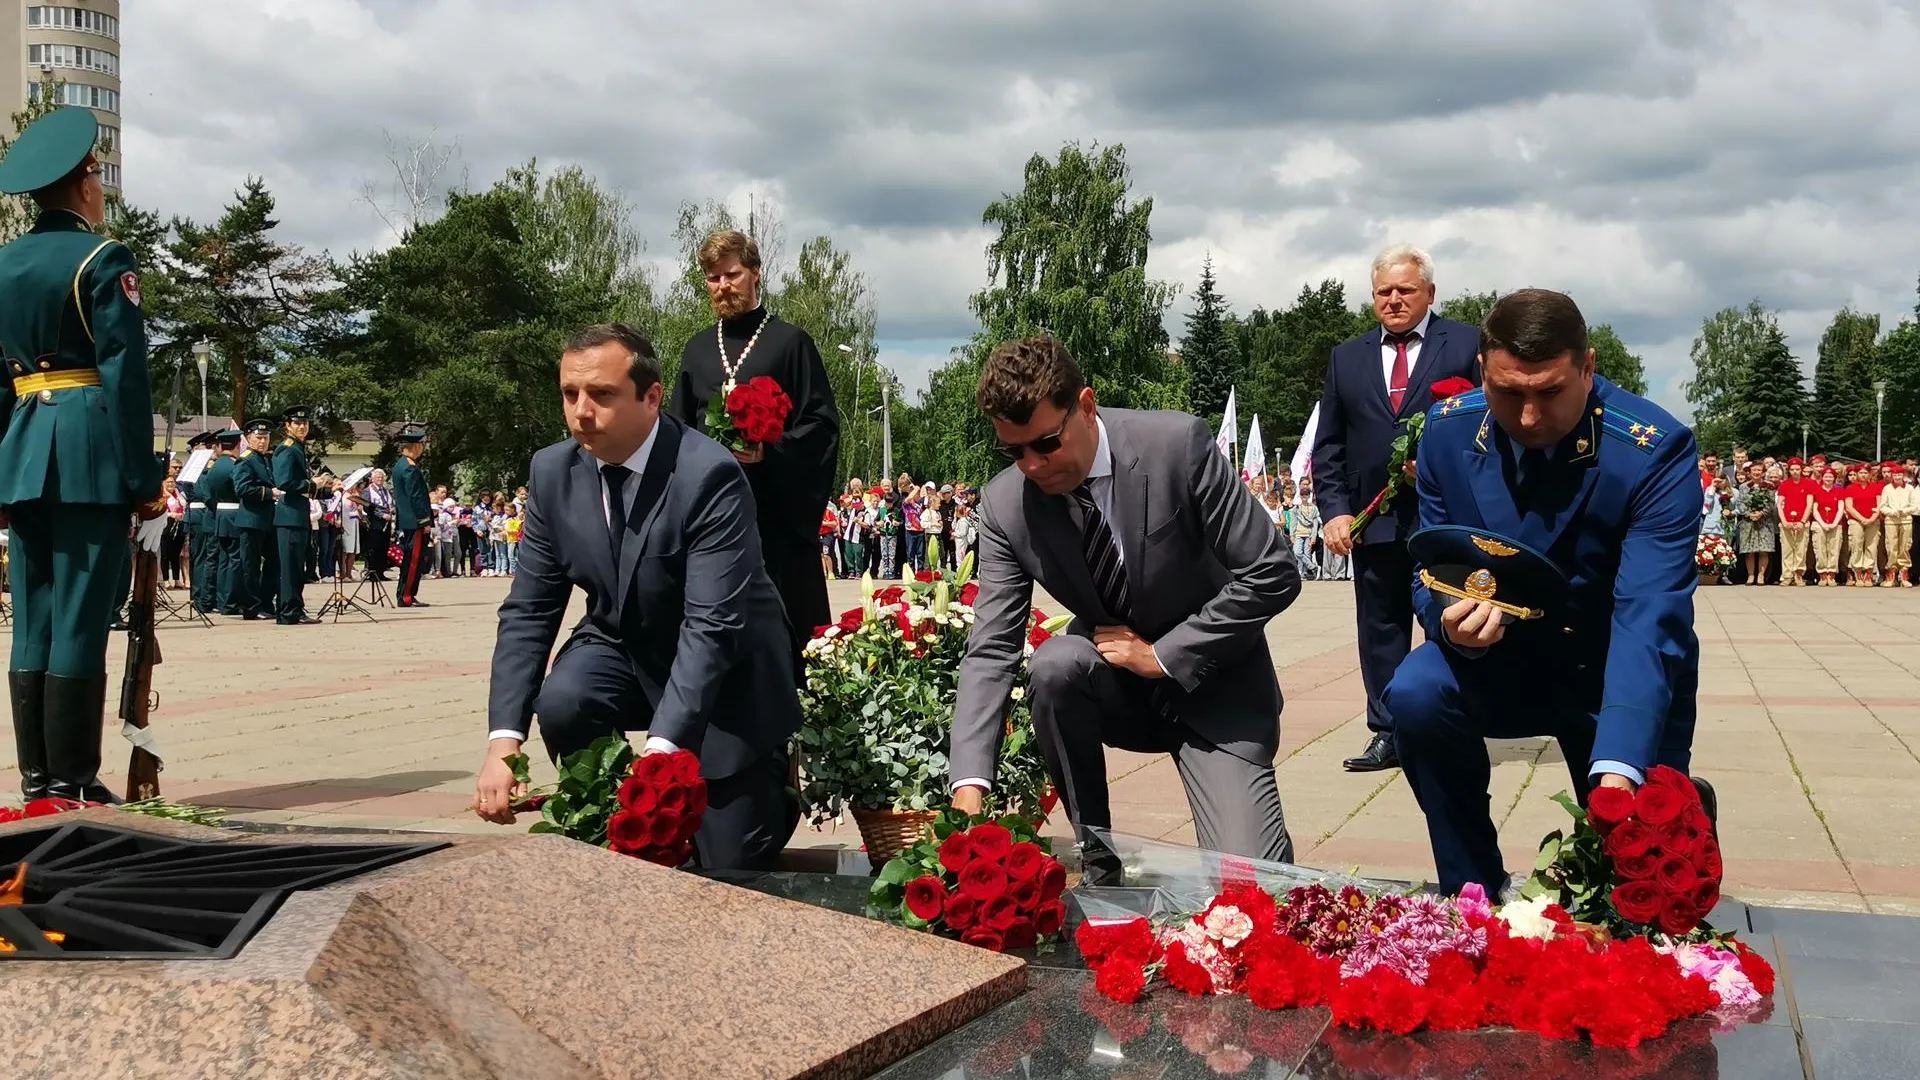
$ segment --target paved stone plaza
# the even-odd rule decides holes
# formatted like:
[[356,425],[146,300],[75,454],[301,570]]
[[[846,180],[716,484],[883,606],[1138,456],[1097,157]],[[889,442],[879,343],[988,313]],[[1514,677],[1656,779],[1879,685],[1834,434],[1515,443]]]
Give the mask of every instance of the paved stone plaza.
[[[218,618],[214,627],[166,625],[154,725],[166,756],[163,791],[173,799],[231,808],[236,817],[297,824],[492,832],[469,812],[472,776],[483,750],[488,668],[502,579],[426,581],[427,611],[377,610],[378,618],[296,628]],[[1760,903],[1920,915],[1920,600],[1908,591],[1717,587],[1700,591],[1697,625],[1704,649],[1696,766],[1720,792],[1727,894]],[[1338,764],[1366,743],[1349,585],[1309,582],[1300,601],[1268,629],[1286,700],[1279,782],[1303,863],[1415,880],[1433,872],[1422,819],[1400,774],[1346,775]],[[1529,867],[1538,838],[1567,819],[1547,797],[1568,786],[1565,767],[1551,742],[1530,740],[1493,743],[1493,794],[1511,869]],[[1190,843],[1194,830],[1171,761],[1115,751],[1110,756],[1117,830]],[[859,846],[851,821],[837,829],[802,831],[795,844]],[[18,798],[10,727],[0,728],[0,792]],[[119,788],[128,746],[109,732],[105,778]],[[856,601],[852,583],[834,583],[836,611]],[[117,683],[123,638],[115,635],[110,663]],[[329,589],[311,586],[308,609],[318,611]],[[539,751],[537,777],[553,775]]]

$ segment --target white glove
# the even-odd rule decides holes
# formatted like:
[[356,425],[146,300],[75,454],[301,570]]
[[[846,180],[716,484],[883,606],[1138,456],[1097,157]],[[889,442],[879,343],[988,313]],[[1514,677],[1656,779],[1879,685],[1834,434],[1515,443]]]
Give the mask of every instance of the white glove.
[[161,551],[162,540],[169,520],[167,515],[163,514],[139,524],[136,535],[138,543],[142,549],[157,554]]

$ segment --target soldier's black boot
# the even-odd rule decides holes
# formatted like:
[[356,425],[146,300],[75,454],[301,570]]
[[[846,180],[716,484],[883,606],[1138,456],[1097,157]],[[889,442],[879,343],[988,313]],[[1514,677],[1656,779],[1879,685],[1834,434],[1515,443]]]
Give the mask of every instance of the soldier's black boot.
[[23,798],[30,801],[48,796],[49,781],[45,730],[44,691],[46,675],[44,671],[25,672],[9,671],[9,683],[15,737]]
[[52,797],[114,805],[123,801],[98,781],[102,755],[103,717],[107,679],[105,673],[84,679],[47,675],[44,690],[49,793]]

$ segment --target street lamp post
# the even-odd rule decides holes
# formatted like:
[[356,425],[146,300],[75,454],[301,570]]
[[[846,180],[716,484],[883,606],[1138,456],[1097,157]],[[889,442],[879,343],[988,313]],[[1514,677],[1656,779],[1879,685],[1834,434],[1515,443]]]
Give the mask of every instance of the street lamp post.
[[210,344],[203,339],[194,343],[191,350],[194,356],[200,383],[201,406],[200,415],[202,429],[206,429],[208,408],[207,383],[209,367]]
[[[855,392],[853,404],[854,410],[858,409],[863,370],[860,360],[852,346],[844,342],[837,345],[838,351],[848,355],[855,367],[856,377]],[[857,449],[857,432],[854,441],[855,451],[851,458],[856,464],[850,468],[857,467],[858,458]]]
[[1883,380],[1875,380],[1872,385],[1876,395],[1876,445],[1875,462],[1884,460],[1882,450],[1882,421],[1887,382]]
[[1802,453],[1801,457],[1803,461],[1808,458],[1808,440],[1810,429],[1810,424],[1803,422],[1803,440]]
[[172,456],[175,421],[184,368],[184,358],[176,360],[175,370],[171,382],[171,390],[165,430],[164,449],[168,456]]
[[[885,372],[878,370],[877,358],[868,357],[866,361],[874,364],[876,368],[876,378],[881,384],[882,397],[883,455],[881,478],[891,479],[893,475],[893,460],[890,415],[890,382]],[[850,344],[842,343],[837,346],[838,350],[854,358],[856,369],[856,390],[855,405],[858,405],[859,376],[863,368],[861,359]]]

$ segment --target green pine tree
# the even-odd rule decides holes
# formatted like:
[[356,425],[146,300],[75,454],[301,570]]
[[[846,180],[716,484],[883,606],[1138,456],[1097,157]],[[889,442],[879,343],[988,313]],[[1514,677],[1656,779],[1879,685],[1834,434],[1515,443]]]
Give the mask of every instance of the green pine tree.
[[1733,399],[1728,416],[1736,442],[1747,447],[1754,457],[1799,451],[1803,426],[1809,415],[1809,399],[1804,383],[1804,374],[1778,325],[1770,321],[1746,364],[1735,374]]
[[1180,357],[1188,378],[1188,396],[1194,413],[1216,421],[1223,411],[1230,392],[1240,375],[1240,355],[1227,331],[1228,305],[1218,291],[1210,254],[1203,264],[1202,276],[1193,296],[1194,308],[1186,317],[1187,332],[1180,346]]
[[1874,382],[1880,325],[1880,317],[1845,308],[1838,312],[1820,340],[1814,380],[1814,402],[1810,421],[1814,446],[1827,452],[1862,459],[1873,451],[1874,393],[1870,385]]

